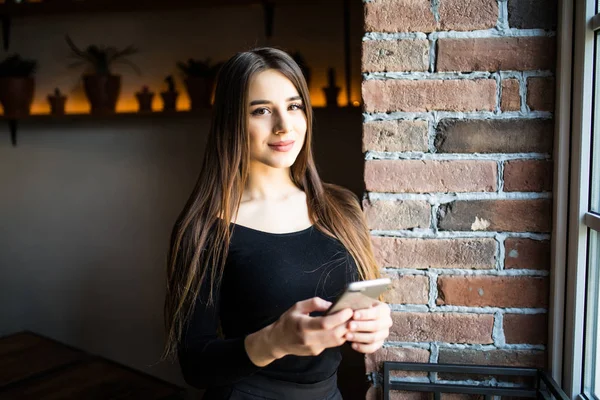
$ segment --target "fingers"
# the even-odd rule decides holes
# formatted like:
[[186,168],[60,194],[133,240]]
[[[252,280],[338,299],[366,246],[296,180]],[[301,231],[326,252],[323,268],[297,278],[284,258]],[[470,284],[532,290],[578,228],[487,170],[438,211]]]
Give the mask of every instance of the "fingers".
[[374,352],[381,348],[383,344],[383,341],[379,341],[374,343],[368,344],[353,343],[352,346],[353,349],[361,353],[369,354]]
[[381,302],[377,302],[375,305],[370,308],[363,309],[355,311],[353,317],[354,320],[373,320],[381,318],[383,316],[390,316],[390,310],[389,306],[385,303]]
[[340,325],[342,325],[345,330],[346,328],[345,323],[351,319],[353,315],[353,311],[350,309],[345,309],[330,315],[319,317],[313,317],[306,320],[305,328],[311,330],[327,330],[332,329]]
[[308,314],[315,311],[326,311],[330,307],[332,303],[321,298],[317,297],[314,297],[309,299],[302,301],[296,303],[294,307],[296,311],[304,314]]
[[381,331],[371,332],[349,332],[345,335],[345,339],[352,342],[362,344],[370,344],[378,342],[382,342],[388,337],[389,333],[386,329]]

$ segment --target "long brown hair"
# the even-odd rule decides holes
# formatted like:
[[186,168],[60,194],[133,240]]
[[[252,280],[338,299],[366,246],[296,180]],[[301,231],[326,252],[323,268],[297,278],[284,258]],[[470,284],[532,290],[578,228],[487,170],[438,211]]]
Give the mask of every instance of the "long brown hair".
[[210,129],[201,171],[194,189],[173,228],[167,268],[167,286],[164,308],[165,326],[167,334],[165,348],[161,359],[169,358],[175,354],[185,323],[191,314],[202,283],[209,279],[211,291],[207,303],[212,303],[223,273],[230,241],[229,223],[238,209],[249,174],[249,140],[247,128],[248,89],[251,78],[256,74],[267,69],[275,69],[288,78],[298,90],[304,104],[307,121],[307,129],[304,145],[294,163],[290,168],[292,181],[306,194],[310,220],[318,230],[338,239],[346,247],[358,266],[358,271],[360,279],[374,279],[380,276],[373,254],[369,232],[358,200],[352,192],[339,186],[322,182],[315,166],[312,150],[312,127],[313,115],[307,85],[301,70],[291,57],[283,51],[272,48],[259,48],[236,54],[223,65],[218,75]]

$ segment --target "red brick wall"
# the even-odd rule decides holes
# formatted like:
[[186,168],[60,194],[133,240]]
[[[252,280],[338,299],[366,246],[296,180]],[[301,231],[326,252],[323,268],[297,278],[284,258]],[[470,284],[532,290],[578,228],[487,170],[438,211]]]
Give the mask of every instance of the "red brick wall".
[[[382,360],[534,366],[544,367],[546,346],[552,194],[552,154],[556,11],[556,2],[541,0],[366,0],[362,66],[363,75],[365,178],[367,193],[363,202],[377,257],[384,275],[391,277],[395,285],[386,297],[393,310],[394,325],[384,348],[366,358],[366,367],[375,383],[366,397],[375,398],[379,390]],[[443,381],[453,377],[417,374],[417,379]]]

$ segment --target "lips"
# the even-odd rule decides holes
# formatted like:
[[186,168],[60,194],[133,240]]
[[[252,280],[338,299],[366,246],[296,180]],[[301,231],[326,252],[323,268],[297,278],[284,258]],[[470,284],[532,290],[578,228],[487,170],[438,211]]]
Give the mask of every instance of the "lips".
[[282,141],[270,144],[269,145],[270,148],[276,151],[282,152],[286,152],[292,149],[295,142],[296,141],[290,140],[286,141]]

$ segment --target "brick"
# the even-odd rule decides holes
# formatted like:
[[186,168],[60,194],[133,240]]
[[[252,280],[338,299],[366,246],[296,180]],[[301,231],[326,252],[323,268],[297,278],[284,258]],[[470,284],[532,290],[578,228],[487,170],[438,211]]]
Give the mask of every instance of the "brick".
[[418,228],[430,228],[431,214],[430,205],[424,201],[377,201],[371,202],[365,201],[363,204],[368,225],[370,229],[381,230],[402,230]]
[[392,312],[393,323],[388,340],[392,341],[413,342],[436,342],[459,343],[486,344],[492,343],[493,315],[485,314],[424,313]]
[[549,270],[551,262],[551,250],[550,241],[546,240],[541,241],[521,238],[507,238],[505,241],[505,260],[504,269],[522,269]]
[[533,70],[550,70],[555,67],[556,59],[555,39],[551,37],[506,37],[502,38],[477,38],[455,39],[438,39],[437,71],[460,71],[464,72],[475,71],[489,71],[512,70],[522,71]]
[[483,29],[490,29],[495,27],[498,19],[498,5],[496,1],[492,0],[475,0],[466,2],[463,0],[445,0],[439,2],[439,17],[440,21],[439,30],[446,30],[465,31]]
[[555,81],[553,77],[532,77],[527,80],[527,104],[532,111],[554,111],[555,89]]
[[484,400],[485,397],[482,395],[472,395],[457,393],[441,393],[441,397],[440,395],[441,400]]
[[554,121],[549,119],[508,119],[470,120],[445,119],[437,123],[435,145],[439,153],[526,153],[530,152],[551,154],[554,131]]
[[481,269],[491,269],[495,267],[497,246],[496,241],[490,238],[466,239],[403,239],[380,237],[372,237],[374,255],[379,265],[390,268],[411,268],[415,269],[438,268]]
[[502,81],[501,111],[519,111],[521,105],[520,94],[519,81],[516,79],[506,79]]
[[441,363],[476,365],[487,365],[524,367],[545,368],[545,355],[544,351],[528,350],[478,350],[463,349],[457,350],[453,349],[441,348],[439,350],[438,362]]
[[374,41],[371,40],[363,42],[362,62],[362,72],[411,71],[427,71],[429,67],[429,51],[430,45],[428,40],[422,40]]
[[497,276],[438,276],[438,294],[437,305],[445,305],[479,307],[520,307],[539,308],[548,307],[548,279],[543,277]]
[[392,287],[384,294],[384,302],[391,304],[428,304],[429,288],[429,277],[422,275],[402,275],[383,273],[384,276],[391,278],[392,282]]
[[508,20],[510,28],[523,29],[536,29],[555,30],[557,26],[557,0],[508,0]]
[[376,121],[364,123],[363,128],[363,152],[369,151],[393,152],[416,151],[428,152],[428,121],[420,121],[396,120],[394,121]]
[[552,201],[545,199],[535,199],[533,200],[487,200],[457,201],[440,207],[438,218],[440,230],[448,231],[481,231],[518,232],[550,232],[552,227]]
[[390,393],[390,400],[431,400],[432,398],[429,393],[425,392],[403,391],[396,391],[392,390]]
[[496,191],[497,173],[497,163],[493,161],[474,161],[468,160],[444,161],[422,160],[378,160],[378,161],[365,161],[365,172],[364,177],[367,191],[404,193],[453,192],[489,192]]
[[431,9],[431,4],[429,0],[377,0],[364,4],[365,22],[365,32],[429,32],[434,31],[437,25],[434,15]]
[[505,314],[503,317],[503,327],[505,338],[507,344],[546,344],[548,332],[548,318],[547,314]]
[[370,80],[363,81],[362,90],[366,112],[390,112],[394,111],[421,112],[436,110],[457,111],[490,111],[494,109],[496,104],[496,83],[494,79],[426,80]]
[[[430,352],[428,350],[415,348],[404,348],[384,347],[386,348],[381,348],[374,353],[368,354],[365,357],[365,365],[366,373],[374,372],[372,371],[383,373],[383,361],[406,362],[410,362],[429,363]],[[423,377],[428,375],[424,372],[399,371],[392,371],[390,375],[396,377],[419,376]]]
[[547,192],[552,191],[553,181],[553,165],[552,161],[542,160],[515,160],[505,162],[504,167],[504,190],[508,192],[516,191],[533,192]]
[[474,0],[467,3],[461,0],[447,0],[441,3],[439,9],[439,22],[436,22],[429,0],[375,0],[365,4],[365,31],[370,32],[432,32],[436,30],[450,30],[463,31],[493,28],[496,24],[498,16],[497,2],[490,0]]

